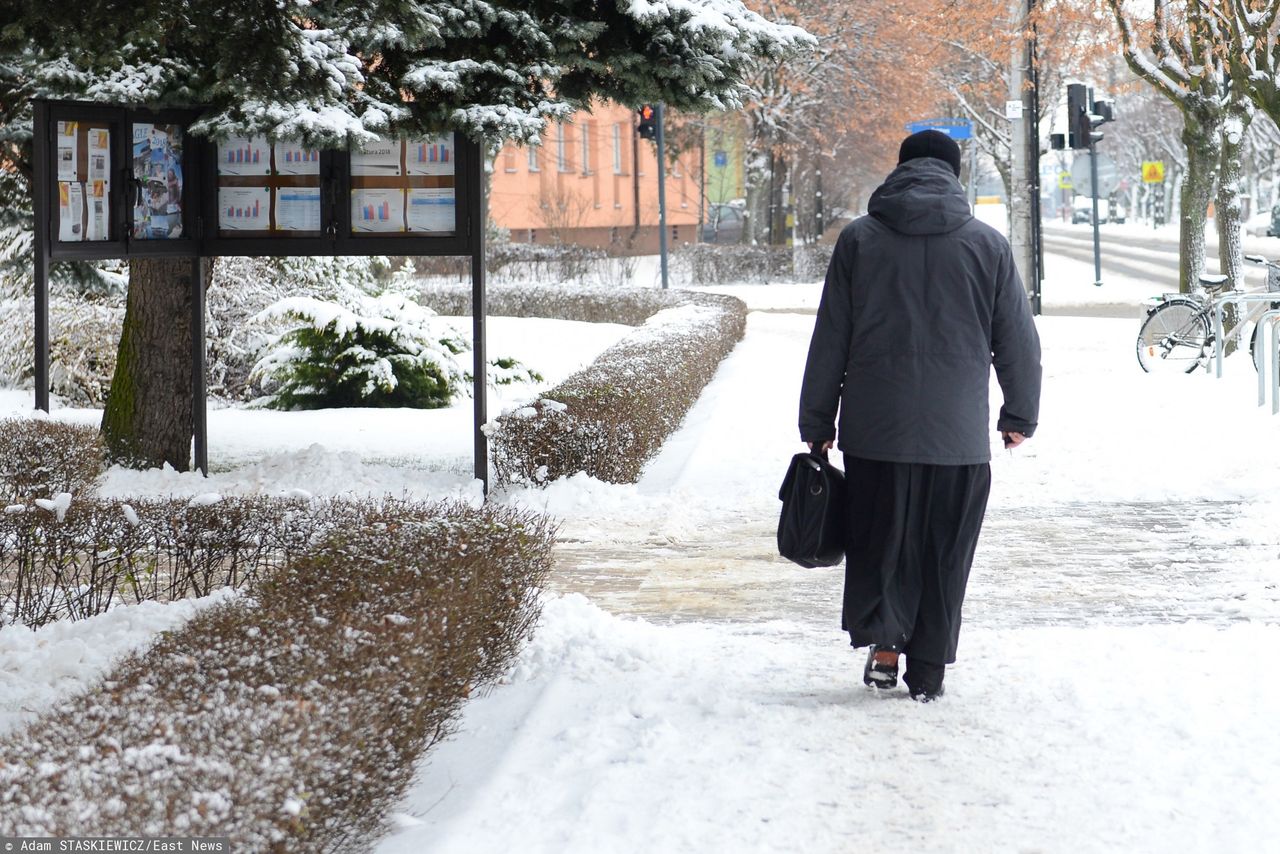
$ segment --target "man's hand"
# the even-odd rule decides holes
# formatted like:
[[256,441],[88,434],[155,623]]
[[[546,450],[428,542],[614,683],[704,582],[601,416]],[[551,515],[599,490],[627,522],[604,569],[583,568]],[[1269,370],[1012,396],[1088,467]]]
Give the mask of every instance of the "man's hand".
[[1010,450],[1020,445],[1025,439],[1025,435],[1018,432],[1006,431],[1001,431],[1004,447]]
[[820,451],[821,452],[826,452],[832,449],[834,444],[834,440],[828,440],[820,444],[821,448],[815,448],[815,443],[811,442],[807,443],[810,450],[810,452]]

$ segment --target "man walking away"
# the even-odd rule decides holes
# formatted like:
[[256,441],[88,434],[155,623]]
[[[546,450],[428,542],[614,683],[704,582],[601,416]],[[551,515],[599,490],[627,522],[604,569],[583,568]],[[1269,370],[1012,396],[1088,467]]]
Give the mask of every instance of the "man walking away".
[[913,699],[927,702],[942,696],[945,665],[955,662],[964,595],[990,489],[989,376],[993,364],[1004,398],[996,425],[1006,448],[1016,447],[1036,429],[1041,381],[1039,340],[1007,240],[972,216],[959,180],[960,150],[948,136],[930,129],[904,139],[898,165],[871,197],[867,213],[842,230],[829,267],[804,372],[799,421],[801,439],[813,449],[828,450],[836,438],[844,457],[849,504],[842,628],[850,633],[853,647],[870,646],[863,681],[880,689],[897,685],[899,652],[906,655],[905,681]]

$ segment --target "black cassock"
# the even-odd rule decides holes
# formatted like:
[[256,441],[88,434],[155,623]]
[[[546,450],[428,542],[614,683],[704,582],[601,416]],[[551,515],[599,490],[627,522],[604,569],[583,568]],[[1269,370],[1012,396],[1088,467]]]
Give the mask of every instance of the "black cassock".
[[868,460],[844,455],[849,518],[842,620],[842,628],[850,633],[853,645],[898,646],[910,660],[942,665],[955,662],[965,590],[987,504],[991,479],[989,464],[961,465],[936,465]]

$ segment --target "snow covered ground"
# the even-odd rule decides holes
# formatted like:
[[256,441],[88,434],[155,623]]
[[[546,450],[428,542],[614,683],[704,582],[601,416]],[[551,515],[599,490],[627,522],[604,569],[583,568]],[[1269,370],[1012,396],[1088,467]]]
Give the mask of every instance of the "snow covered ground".
[[[505,684],[467,704],[457,734],[425,760],[380,852],[546,852],[877,851],[1265,851],[1280,839],[1276,658],[1280,651],[1280,420],[1255,407],[1253,369],[1240,356],[1227,361],[1227,378],[1145,376],[1133,355],[1138,320],[1041,317],[1046,379],[1040,431],[1013,455],[996,448],[991,507],[971,582],[959,663],[948,671],[948,695],[937,705],[913,705],[902,689],[878,695],[860,685],[861,660],[839,631],[839,570],[802,570],[775,557],[776,489],[796,441],[796,401],[817,286],[733,287],[753,308],[746,336],[638,485],[608,485],[580,477],[495,498],[544,509],[563,519],[561,556],[540,630]],[[294,414],[224,411],[211,421],[214,485],[188,474],[111,472],[106,489],[114,493],[279,490],[479,496],[469,477],[469,402],[452,414],[373,412]],[[533,321],[526,342],[490,351],[513,354],[540,370],[538,346],[563,355],[565,371],[608,344]],[[54,696],[31,688],[17,711],[30,715]],[[30,407],[29,394],[0,393],[0,409]],[[1050,276],[1075,277],[1065,263],[1050,259]],[[1158,294],[1162,286],[1130,281],[1117,286]],[[65,411],[54,416],[92,421],[93,413]],[[0,662],[13,640],[0,631]]]

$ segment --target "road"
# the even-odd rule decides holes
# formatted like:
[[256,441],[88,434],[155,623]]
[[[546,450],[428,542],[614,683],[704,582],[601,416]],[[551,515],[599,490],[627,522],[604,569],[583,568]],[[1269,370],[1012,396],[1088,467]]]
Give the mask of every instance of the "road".
[[[1102,225],[1100,236],[1103,281],[1109,276],[1168,283],[1168,289],[1173,290],[1177,281],[1179,260],[1177,236],[1166,231],[1146,232],[1139,226],[1130,224],[1122,226]],[[1043,234],[1046,269],[1052,271],[1055,258],[1093,264],[1093,229],[1087,225],[1072,225],[1054,221],[1044,221]],[[1112,301],[1095,305],[1045,306],[1044,314],[1133,318],[1141,303],[1123,304]],[[1280,259],[1280,238],[1246,237],[1243,243],[1245,252]],[[1261,289],[1266,283],[1262,268],[1246,263],[1245,281],[1249,289]],[[1216,234],[1206,235],[1206,269],[1212,272],[1218,271]]]

